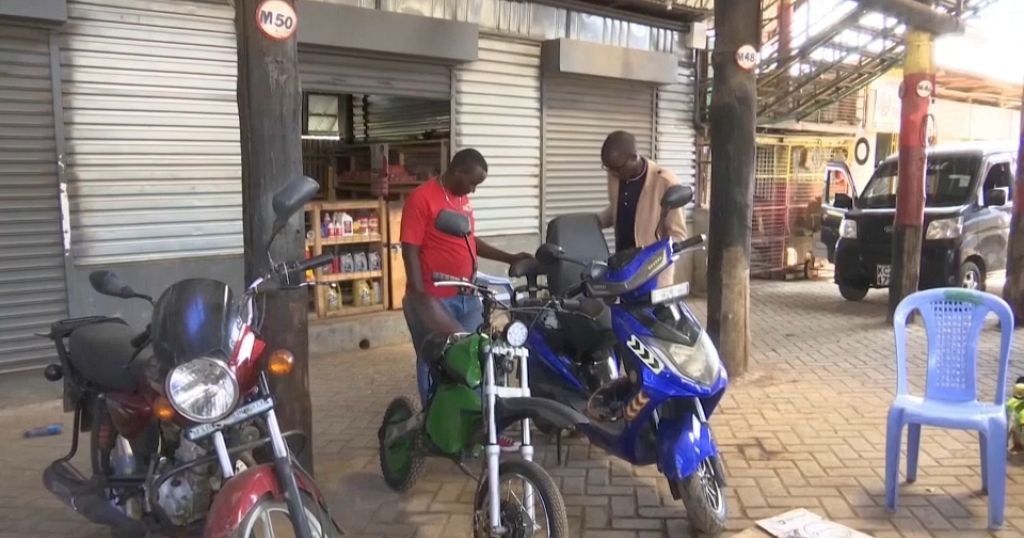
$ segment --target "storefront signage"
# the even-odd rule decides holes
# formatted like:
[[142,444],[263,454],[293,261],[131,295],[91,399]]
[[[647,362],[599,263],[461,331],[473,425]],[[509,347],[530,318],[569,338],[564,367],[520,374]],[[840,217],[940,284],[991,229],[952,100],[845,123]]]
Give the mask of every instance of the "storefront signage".
[[746,44],[739,48],[736,53],[736,61],[738,66],[743,70],[750,71],[756,67],[759,61],[759,55],[757,50],[752,45]]
[[268,37],[275,40],[288,40],[296,31],[298,22],[296,13],[291,4],[283,0],[266,0],[257,6],[256,19],[258,27]]

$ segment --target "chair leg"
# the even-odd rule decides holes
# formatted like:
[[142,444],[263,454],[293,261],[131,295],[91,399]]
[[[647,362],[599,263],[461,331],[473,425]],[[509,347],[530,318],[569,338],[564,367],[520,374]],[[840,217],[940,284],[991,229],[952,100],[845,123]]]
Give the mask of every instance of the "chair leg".
[[897,500],[900,448],[902,437],[902,411],[897,409],[890,409],[888,417],[886,435],[886,461],[885,476],[886,498],[886,508],[890,511],[895,511]]
[[979,439],[981,463],[982,492],[988,493],[989,483],[989,478],[988,471],[989,467],[988,462],[988,453],[986,432],[979,432]]
[[910,423],[908,427],[907,469],[906,479],[908,483],[916,482],[919,453],[921,430],[921,425]]
[[994,424],[985,432],[986,440],[986,452],[985,456],[987,460],[983,466],[987,469],[988,493],[988,512],[990,529],[996,529],[1003,526],[1006,500],[1007,444],[1007,430],[1005,425]]

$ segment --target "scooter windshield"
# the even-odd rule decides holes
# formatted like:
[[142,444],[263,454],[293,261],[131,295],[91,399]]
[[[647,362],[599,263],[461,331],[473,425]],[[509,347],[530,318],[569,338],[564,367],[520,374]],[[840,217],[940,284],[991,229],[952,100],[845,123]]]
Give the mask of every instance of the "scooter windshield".
[[160,362],[174,366],[201,356],[228,359],[238,336],[238,306],[235,302],[230,287],[225,283],[211,279],[186,279],[169,286],[156,302],[150,328],[154,355]]
[[641,307],[633,311],[634,315],[656,338],[666,341],[691,346],[695,344],[700,336],[702,329],[698,321],[691,311],[682,303]]

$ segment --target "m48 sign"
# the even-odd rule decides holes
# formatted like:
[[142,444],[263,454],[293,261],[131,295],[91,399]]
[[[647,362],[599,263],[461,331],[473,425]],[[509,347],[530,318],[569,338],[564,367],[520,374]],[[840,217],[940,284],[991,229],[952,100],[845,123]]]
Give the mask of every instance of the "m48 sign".
[[267,37],[277,40],[285,40],[292,36],[297,28],[297,15],[291,4],[283,0],[267,0],[259,4],[256,13],[257,26]]

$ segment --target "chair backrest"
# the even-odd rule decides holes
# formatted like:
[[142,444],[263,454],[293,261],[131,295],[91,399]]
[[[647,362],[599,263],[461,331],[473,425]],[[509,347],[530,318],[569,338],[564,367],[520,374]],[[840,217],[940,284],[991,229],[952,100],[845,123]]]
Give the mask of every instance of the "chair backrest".
[[941,288],[912,293],[897,306],[893,320],[897,352],[897,394],[907,394],[906,322],[914,312],[920,313],[927,336],[927,374],[925,398],[950,402],[965,402],[977,399],[977,348],[985,318],[990,312],[996,314],[999,321],[1001,334],[999,354],[999,369],[995,403],[1001,405],[1005,400],[1005,390],[1010,347],[1014,326],[1011,308],[999,297],[981,292],[959,288]]
[[[560,215],[549,222],[546,235],[546,242],[561,246],[568,257],[584,262],[597,260],[604,261],[609,257],[608,245],[603,234],[599,217],[595,214],[581,214]],[[549,287],[554,294],[558,295],[580,282],[583,268],[578,265],[567,262],[559,262],[549,269],[547,276]]]

